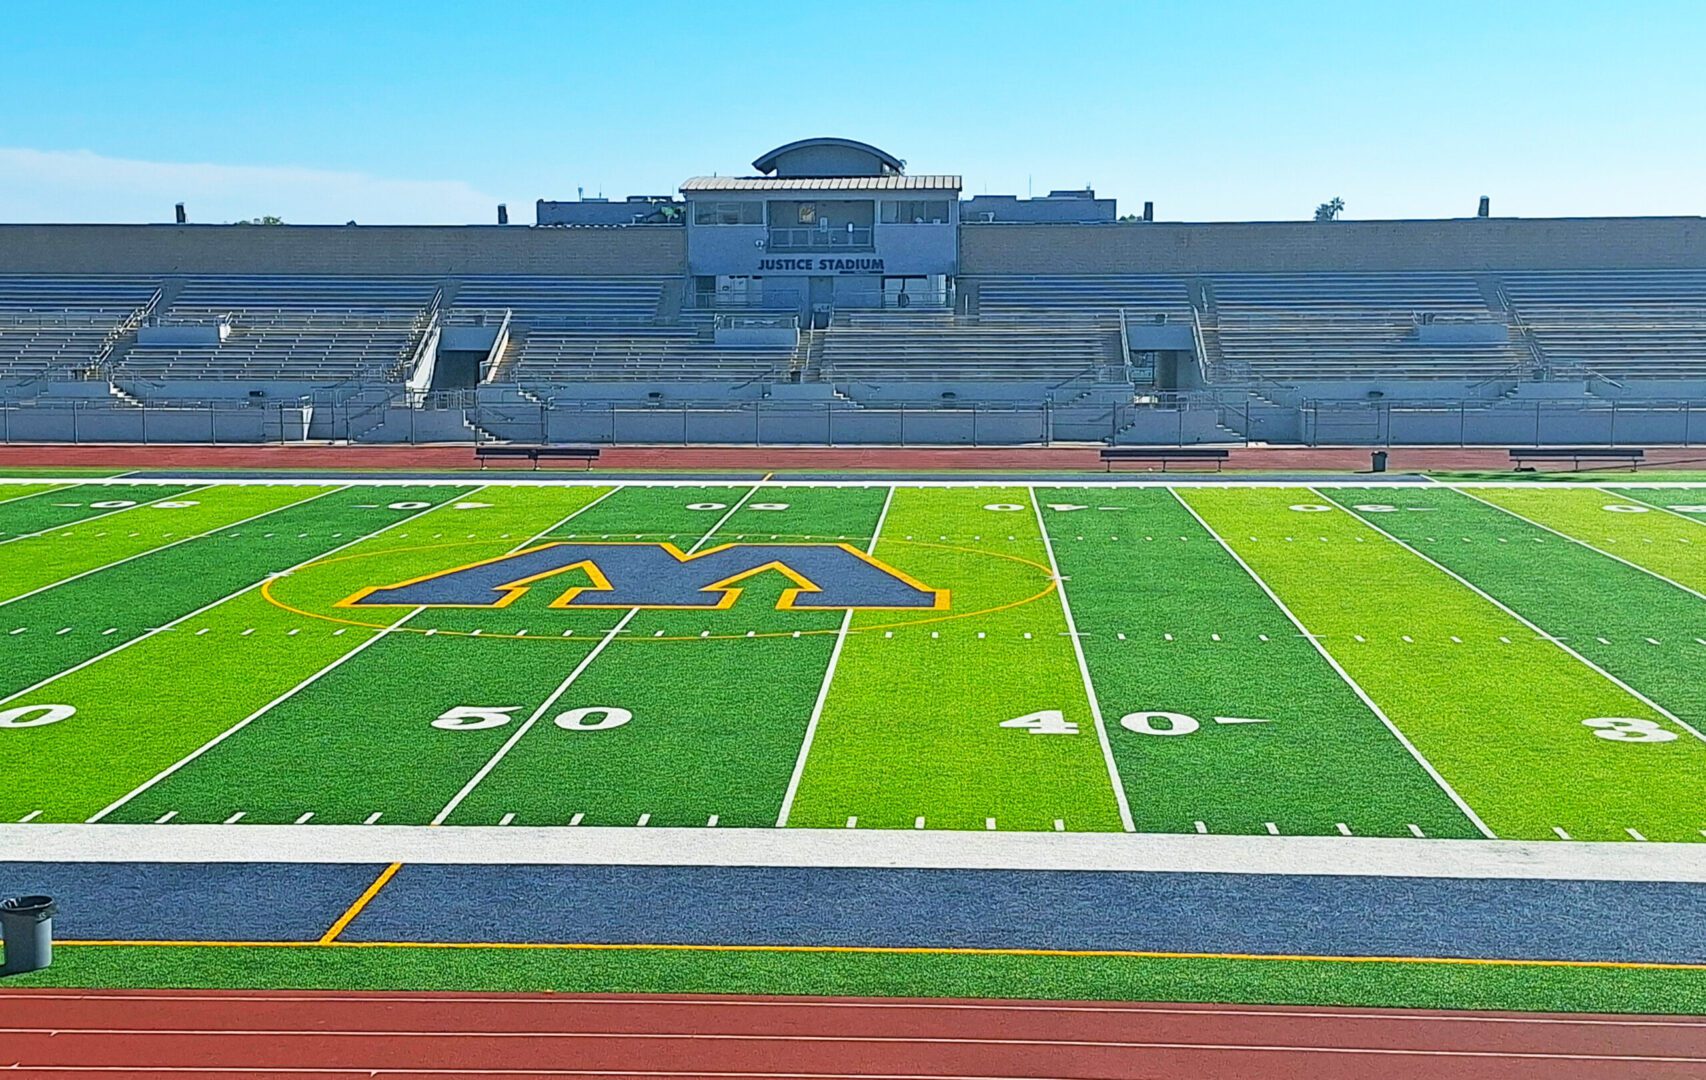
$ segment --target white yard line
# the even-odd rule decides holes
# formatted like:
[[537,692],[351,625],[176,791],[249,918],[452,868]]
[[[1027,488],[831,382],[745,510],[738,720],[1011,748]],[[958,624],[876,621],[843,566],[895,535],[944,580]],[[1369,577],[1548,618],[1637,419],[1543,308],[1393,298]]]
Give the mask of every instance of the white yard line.
[[1598,547],[1589,542],[1534,520],[1518,512],[1478,496],[1471,492],[1466,491],[1461,493],[1466,497],[1493,508],[1535,527],[1630,567],[1701,599],[1706,599],[1706,594],[1674,580],[1656,571]]
[[48,484],[43,490],[26,492],[5,497],[0,499],[0,505],[40,496],[50,495],[60,491],[70,490],[66,487],[55,485],[47,481],[37,481],[36,484]]
[[0,608],[97,573],[117,567],[139,559],[160,553],[180,545],[239,527],[279,511],[299,506],[307,502],[341,491],[345,487],[335,487],[237,521],[225,524],[158,546],[146,549],[128,556],[78,573],[41,586],[28,592],[0,600]]
[[1135,828],[1126,791],[1112,752],[1110,741],[1099,702],[1068,599],[1065,580],[1061,573],[1042,513],[1035,486],[1027,488],[1056,587],[1100,747],[1123,827],[1126,832],[1134,832]]
[[79,518],[32,532],[0,540],[1,545],[42,536],[54,532],[79,526],[130,511],[145,508],[157,502],[175,500],[198,494],[203,494],[217,485],[205,484],[200,487],[196,487],[178,494],[169,494],[130,506],[116,508],[84,518]]
[[[225,730],[192,752],[89,819],[90,823],[98,822],[153,786],[177,772],[276,707],[311,685],[389,634],[397,630],[425,610],[425,606],[418,606],[405,613],[391,624],[368,637],[298,684]],[[614,489],[585,504],[512,550],[518,550],[549,534],[572,518],[614,493]],[[422,516],[451,505],[447,501],[421,511]]]
[[1665,843],[1419,839],[1407,837],[1234,835],[1230,834],[878,829],[751,829],[645,826],[582,828],[488,824],[434,828],[412,825],[246,825],[230,828],[193,824],[45,824],[0,824],[0,866],[7,862],[94,862],[384,864],[395,862],[476,865],[524,864],[561,865],[733,866],[1128,871],[1491,879],[1706,882],[1702,843]]
[[1554,635],[1546,631],[1479,587],[1411,545],[1388,532],[1316,489],[1312,489],[1317,495],[1339,507],[1352,517],[1452,578],[1532,631],[1539,637],[1548,641],[1649,708],[1701,741],[1706,741],[1706,735],[1635,688],[1584,656]]
[[[39,689],[61,678],[79,671],[156,635],[173,629],[225,603],[261,587],[267,582],[294,572],[355,545],[371,539],[433,510],[445,504],[436,505],[398,519],[377,530],[316,555],[283,571],[268,575],[234,592],[140,635],[0,699],[0,704],[5,704]],[[310,500],[303,500],[277,509],[282,510]]]
[[282,694],[276,697],[177,761],[87,819],[90,824],[99,822],[145,792],[190,764],[276,707],[385,637],[424,608],[416,607],[384,629],[374,632],[367,638]]
[[1426,772],[1467,818],[1486,838],[1495,839],[1496,835],[1369,695],[1329,652],[1268,584],[1193,507],[1174,490],[1174,497],[1198,523],[1243,569],[1318,653]]
[[[432,826],[442,825],[451,815],[569,689],[580,676],[641,610],[637,607],[629,609],[531,715],[512,734],[430,822]],[[691,555],[699,550],[762,486],[761,482],[752,486],[685,554]]]
[[1680,512],[1666,505],[1634,495],[1622,489],[1617,489],[1619,494],[1625,495],[1633,501],[1640,504],[1650,506],[1662,512],[1700,526],[1706,526],[1706,520],[1696,516]]
[[[782,801],[776,824],[779,829],[787,825],[831,685],[848,633],[854,609],[848,608],[845,612],[805,731],[800,750]],[[891,484],[886,495],[865,553],[873,556],[896,490]]]

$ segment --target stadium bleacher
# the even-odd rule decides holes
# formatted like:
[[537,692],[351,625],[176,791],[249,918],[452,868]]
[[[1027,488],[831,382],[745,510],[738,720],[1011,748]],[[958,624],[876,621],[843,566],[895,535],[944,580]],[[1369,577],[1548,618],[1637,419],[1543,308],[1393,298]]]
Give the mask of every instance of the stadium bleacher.
[[1500,276],[1513,306],[1551,361],[1578,366],[1613,379],[1665,378],[1706,379],[1706,270],[1633,271],[1569,270],[1506,273]]
[[136,345],[128,349],[118,366],[123,374],[159,380],[229,379],[236,378],[318,381],[342,381],[354,379],[396,380],[413,354],[440,286],[423,278],[267,276],[223,276],[186,279],[157,321],[161,326],[230,324],[230,334],[216,345]]
[[0,275],[0,380],[25,380],[84,371],[97,365],[105,350],[136,321],[161,290],[159,282],[145,278]]
[[533,326],[562,325],[631,325],[650,322],[657,318],[664,287],[662,278],[617,278],[513,276],[482,276],[462,278],[448,313],[451,324],[465,324],[479,321],[496,322],[508,310],[517,321]]
[[1512,335],[1496,341],[1428,342],[1418,337],[1418,322],[1424,318],[1443,323],[1504,324],[1504,315],[1490,308],[1475,277],[1466,273],[1318,273],[1310,274],[1228,274],[1209,277],[1217,342],[1230,374],[1248,374],[1274,381],[1337,379],[1489,380],[1531,360],[1525,346]]
[[792,346],[736,346],[716,344],[694,328],[646,328],[530,329],[501,366],[494,380],[543,385],[557,385],[577,382],[690,381],[738,383],[784,375],[796,352]]
[[1192,307],[1185,277],[1146,275],[1037,275],[988,277],[979,280],[977,313],[983,321],[1024,321],[1057,316],[1116,316],[1122,308],[1134,316],[1161,314],[1188,319]]
[[1072,324],[989,324],[907,316],[919,321],[906,325],[897,320],[854,318],[829,330],[823,341],[821,371],[823,379],[879,383],[897,381],[1019,380],[1059,382],[1103,368],[1122,366],[1117,323],[1107,327],[1088,320]]

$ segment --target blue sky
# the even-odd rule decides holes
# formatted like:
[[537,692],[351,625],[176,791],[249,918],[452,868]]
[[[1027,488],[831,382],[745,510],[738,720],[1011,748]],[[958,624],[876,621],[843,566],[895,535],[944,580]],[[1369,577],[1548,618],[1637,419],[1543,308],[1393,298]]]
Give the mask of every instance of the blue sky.
[[961,172],[968,193],[1017,193],[1091,184],[1132,211],[1151,198],[1163,220],[1305,218],[1321,200],[1342,195],[1352,218],[1462,216],[1486,193],[1497,215],[1706,214],[1705,2],[1297,3],[910,2],[557,4],[349,1],[100,3],[6,0],[0,7],[0,221],[164,221],[179,198],[201,222],[276,213],[293,222],[490,221],[499,200],[528,223],[536,197],[669,192],[689,174],[746,172],[757,153],[800,137],[827,133],[870,141],[906,159],[912,172]]

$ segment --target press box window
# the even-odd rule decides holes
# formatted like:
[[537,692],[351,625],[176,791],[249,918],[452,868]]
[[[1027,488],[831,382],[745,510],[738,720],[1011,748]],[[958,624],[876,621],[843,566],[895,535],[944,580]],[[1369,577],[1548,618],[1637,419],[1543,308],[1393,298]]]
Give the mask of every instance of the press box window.
[[885,224],[942,224],[948,221],[949,205],[946,200],[884,200],[881,205],[881,222]]
[[763,204],[755,201],[736,202],[695,202],[694,221],[696,225],[763,225]]

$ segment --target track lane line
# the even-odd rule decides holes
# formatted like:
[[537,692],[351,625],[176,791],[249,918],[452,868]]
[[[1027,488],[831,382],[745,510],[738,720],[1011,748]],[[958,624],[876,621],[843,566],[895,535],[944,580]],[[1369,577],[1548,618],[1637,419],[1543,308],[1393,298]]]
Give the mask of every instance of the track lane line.
[[0,998],[57,1000],[96,1003],[115,1001],[162,1003],[242,1001],[252,1003],[344,1003],[394,1005],[452,1005],[465,1004],[569,1006],[610,1006],[852,1010],[1118,1014],[1374,1020],[1477,1023],[1520,1025],[1568,1025],[1706,1028],[1706,1019],[1681,1013],[1675,1018],[1636,1014],[1636,1019],[1613,1014],[1519,1013],[1413,1009],[1335,1009],[1305,1006],[1240,1006],[1076,1001],[960,999],[863,999],[780,996],[726,996],[631,994],[586,995],[516,992],[469,993],[450,991],[381,992],[336,990],[284,992],[169,990],[146,991],[93,989],[81,991],[20,988],[0,990]]
[[1137,1050],[1148,1049],[1262,1051],[1438,1057],[1474,1057],[1582,1061],[1663,1062],[1691,1063],[1706,1062],[1706,1055],[1687,1054],[1583,1053],[1465,1048],[1343,1046],[1317,1043],[1242,1043],[1128,1039],[1059,1039],[961,1035],[878,1035],[810,1034],[777,1032],[587,1031],[563,1030],[503,1031],[450,1029],[431,1031],[403,1029],[259,1028],[239,1029],[147,1027],[81,1028],[57,1027],[0,1027],[0,1034],[129,1038],[143,1036],[201,1039],[311,1039],[462,1040],[479,1039],[508,1040],[644,1042],[678,1042],[891,1045]]
[[[803,737],[802,744],[779,810],[776,827],[786,827],[792,809],[832,682],[849,630],[854,611],[849,607],[845,612]],[[867,556],[873,556],[895,494],[896,486],[890,485],[866,550]]]
[[1123,780],[1116,764],[1101,708],[1067,595],[1065,580],[1062,576],[1035,487],[1027,486],[1026,490],[1031,501],[1057,592],[1091,714],[1105,766],[1113,791],[1123,829],[1130,834],[1136,830]]
[[1175,498],[1209,535],[1235,560],[1339,676],[1344,681],[1476,828],[1488,839],[1497,839],[1496,835],[1387,715],[1373,699],[1339,663],[1269,585],[1197,511],[1174,489],[1169,489]]

